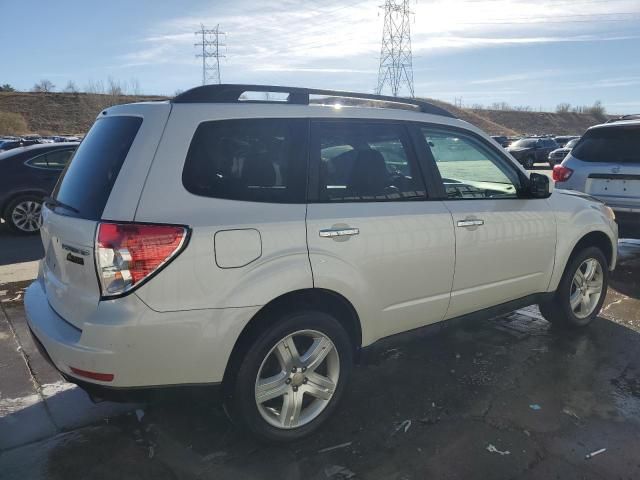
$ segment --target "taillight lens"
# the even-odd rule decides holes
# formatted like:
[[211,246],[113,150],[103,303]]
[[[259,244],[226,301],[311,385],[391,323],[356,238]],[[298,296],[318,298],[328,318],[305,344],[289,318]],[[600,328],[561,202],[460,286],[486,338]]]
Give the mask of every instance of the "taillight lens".
[[553,172],[552,177],[555,182],[562,182],[566,181],[572,176],[573,170],[562,165],[555,165],[553,168]]
[[187,236],[187,228],[179,226],[139,224],[99,223],[96,241],[96,264],[103,297],[117,296],[129,291],[175,257],[181,250]]

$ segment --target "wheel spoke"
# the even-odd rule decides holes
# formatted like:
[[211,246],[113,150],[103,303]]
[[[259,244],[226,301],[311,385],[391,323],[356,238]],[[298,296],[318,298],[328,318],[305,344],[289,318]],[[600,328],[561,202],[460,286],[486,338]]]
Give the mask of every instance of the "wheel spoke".
[[576,282],[578,286],[579,286],[583,285],[585,281],[585,277],[580,267],[578,269],[575,274],[574,279]]
[[586,269],[584,273],[584,278],[587,282],[592,280],[596,272],[597,263],[594,259],[590,259],[585,262],[586,268]]
[[300,362],[298,351],[293,341],[293,337],[289,336],[281,341],[274,352],[283,370],[287,372],[289,371]]
[[332,396],[335,390],[335,383],[329,378],[312,371],[307,377],[307,383],[305,386],[305,392],[316,398],[324,400],[329,400]]
[[280,414],[280,422],[282,426],[288,428],[296,426],[298,424],[302,408],[303,390],[299,390],[297,391],[290,391],[284,397],[282,408]]
[[258,380],[255,391],[255,395],[257,403],[261,404],[269,400],[280,397],[286,393],[288,389],[288,385],[285,382],[288,375],[284,372],[283,372],[268,378]]
[[579,290],[576,290],[576,292],[574,292],[570,298],[570,304],[573,311],[575,311],[578,306],[579,306],[581,302],[582,296]]
[[587,289],[586,291],[588,295],[599,294],[602,290],[602,283],[597,281],[592,281],[587,284]]
[[588,314],[590,309],[590,296],[588,295],[582,295],[581,298],[580,308],[582,313],[584,313]]
[[314,338],[313,343],[301,358],[302,365],[309,370],[313,371],[323,362],[326,357],[333,349],[333,344],[327,337],[320,337],[318,338]]

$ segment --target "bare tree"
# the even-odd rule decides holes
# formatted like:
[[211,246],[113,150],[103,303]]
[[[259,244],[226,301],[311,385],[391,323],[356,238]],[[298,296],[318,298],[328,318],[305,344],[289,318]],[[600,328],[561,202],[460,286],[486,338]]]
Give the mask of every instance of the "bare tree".
[[47,79],[43,79],[35,84],[32,89],[33,92],[46,93],[52,92],[55,88],[55,86],[51,81]]
[[134,77],[135,78],[131,78],[129,83],[130,85],[130,89],[129,93],[133,95],[138,96],[142,95],[142,92],[139,80],[138,79]]
[[64,89],[64,92],[69,93],[78,93],[78,89],[75,83],[71,80],[70,79]]
[[119,80],[114,79],[113,77],[109,76],[107,80],[107,93],[112,96],[120,96],[124,94],[122,85]]
[[91,94],[104,94],[105,92],[104,82],[101,80],[98,81],[90,80],[89,81],[85,87],[85,92]]
[[571,104],[569,103],[561,103],[557,105],[556,110],[557,113],[567,113],[571,111]]

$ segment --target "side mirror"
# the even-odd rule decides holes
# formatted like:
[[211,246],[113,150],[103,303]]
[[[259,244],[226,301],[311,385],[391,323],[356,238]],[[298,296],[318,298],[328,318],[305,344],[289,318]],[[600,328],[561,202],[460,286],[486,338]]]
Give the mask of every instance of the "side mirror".
[[529,181],[528,190],[531,198],[548,198],[551,194],[550,182],[549,177],[543,174],[531,173],[529,177]]

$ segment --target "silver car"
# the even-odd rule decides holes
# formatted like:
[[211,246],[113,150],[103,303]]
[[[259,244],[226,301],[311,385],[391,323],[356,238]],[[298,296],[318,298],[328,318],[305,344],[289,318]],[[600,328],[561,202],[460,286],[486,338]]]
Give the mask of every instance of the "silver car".
[[621,236],[640,236],[640,115],[625,116],[615,121],[591,127],[574,147],[562,162],[554,167],[553,176],[557,188],[581,191],[596,197],[608,205],[615,211]]

